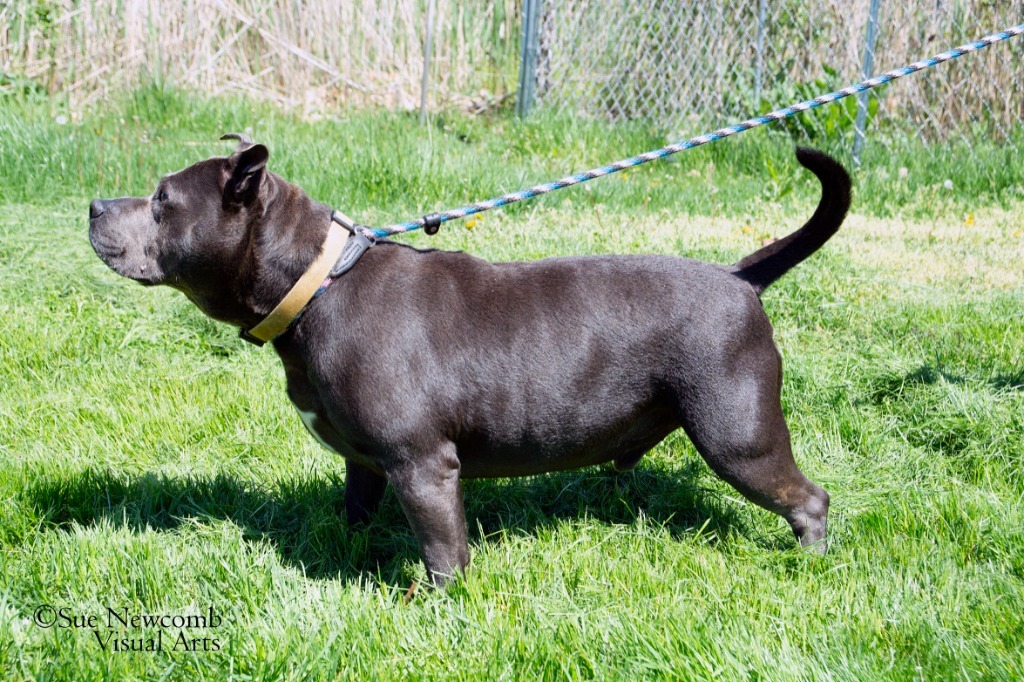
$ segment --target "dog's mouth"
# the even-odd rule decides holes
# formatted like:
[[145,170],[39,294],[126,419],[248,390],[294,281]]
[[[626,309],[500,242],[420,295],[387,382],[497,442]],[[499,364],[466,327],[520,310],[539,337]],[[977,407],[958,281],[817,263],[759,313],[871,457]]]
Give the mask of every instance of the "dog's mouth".
[[104,226],[103,215],[90,218],[89,240],[94,251],[101,260],[112,270],[118,274],[147,286],[157,285],[162,281],[156,265],[148,262],[146,258],[140,254],[132,255],[130,247],[121,240],[111,236]]
[[91,219],[89,236],[91,244],[95,252],[104,262],[109,264],[112,261],[124,256],[127,251],[126,247],[106,237],[101,230],[97,229],[96,223],[96,219]]

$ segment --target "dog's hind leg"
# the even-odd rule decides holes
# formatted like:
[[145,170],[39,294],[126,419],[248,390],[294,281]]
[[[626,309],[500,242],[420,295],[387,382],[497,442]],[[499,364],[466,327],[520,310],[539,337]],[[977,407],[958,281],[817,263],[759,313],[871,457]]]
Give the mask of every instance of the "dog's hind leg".
[[387,476],[395,491],[422,550],[428,575],[433,584],[440,586],[465,568],[469,560],[467,533],[460,477],[460,465],[454,444],[446,442],[439,450],[426,455],[412,454],[402,459],[402,463],[389,470]]
[[829,495],[804,475],[797,466],[792,454],[789,430],[784,419],[780,402],[781,360],[769,336],[767,349],[761,344],[760,351],[740,351],[743,357],[733,358],[731,369],[700,385],[690,385],[679,404],[681,422],[697,449],[714,471],[751,501],[782,516],[787,520],[800,543],[823,553],[826,548],[826,522],[829,505]]
[[352,525],[368,521],[370,516],[377,510],[383,498],[387,481],[383,476],[351,460],[346,460],[345,502],[347,522]]
[[827,550],[826,525],[829,502],[829,493],[808,479],[798,468],[792,455],[787,433],[787,438],[760,444],[747,444],[731,450],[724,457],[718,450],[702,451],[704,458],[720,476],[753,502],[784,517],[800,543],[822,553]]

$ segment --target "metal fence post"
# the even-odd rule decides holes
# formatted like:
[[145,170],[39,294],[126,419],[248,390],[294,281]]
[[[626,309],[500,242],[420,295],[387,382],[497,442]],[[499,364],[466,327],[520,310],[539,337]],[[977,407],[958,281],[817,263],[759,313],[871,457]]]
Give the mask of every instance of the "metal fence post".
[[522,13],[522,38],[520,72],[516,111],[521,118],[527,116],[534,103],[536,79],[536,67],[538,47],[538,25],[542,7],[542,0],[523,0]]
[[754,105],[759,110],[761,96],[763,73],[764,35],[764,30],[766,18],[766,8],[767,0],[759,0],[758,21],[756,44],[755,78],[754,87]]
[[424,47],[423,70],[421,84],[420,123],[422,124],[426,122],[427,97],[430,65],[432,54],[432,43],[434,28],[435,0],[428,0],[427,8],[426,33]]
[[[873,63],[878,23],[878,15],[880,0],[871,0],[865,42],[862,73],[863,79],[869,79],[873,74]],[[868,106],[869,91],[859,93],[855,126],[855,135],[853,153],[853,164],[860,166],[860,155],[865,139],[865,129]]]

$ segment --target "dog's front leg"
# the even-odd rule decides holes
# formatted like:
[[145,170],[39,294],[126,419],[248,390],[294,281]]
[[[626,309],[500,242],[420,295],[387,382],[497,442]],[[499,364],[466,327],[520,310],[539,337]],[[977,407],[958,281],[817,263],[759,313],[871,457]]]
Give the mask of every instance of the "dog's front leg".
[[465,568],[469,560],[467,533],[460,478],[460,465],[454,444],[446,443],[429,453],[410,453],[387,472],[387,478],[393,486],[421,548],[429,578],[434,585],[440,586]]
[[387,479],[368,468],[350,460],[346,460],[345,502],[346,515],[349,525],[353,525],[366,522],[378,508],[384,495]]

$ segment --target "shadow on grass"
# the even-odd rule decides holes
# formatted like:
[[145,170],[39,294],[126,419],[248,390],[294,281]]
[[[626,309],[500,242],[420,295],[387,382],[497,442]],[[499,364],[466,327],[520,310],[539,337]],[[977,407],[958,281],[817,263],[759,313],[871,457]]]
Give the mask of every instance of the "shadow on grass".
[[[925,364],[913,371],[903,374],[890,373],[879,376],[873,383],[871,394],[872,401],[877,404],[889,399],[901,397],[908,387],[923,385],[930,386],[942,382],[961,386],[971,381],[980,381],[946,371],[943,367],[930,364]],[[996,391],[1024,391],[1024,369],[1014,372],[997,374],[983,381]]]
[[995,388],[1003,390],[1010,390],[1024,392],[1024,369],[1011,374],[999,374],[992,378],[990,382]]
[[[22,495],[38,510],[42,529],[61,529],[72,524],[89,525],[104,520],[136,530],[172,530],[193,520],[229,520],[239,526],[247,540],[270,542],[288,565],[302,569],[309,578],[353,580],[378,579],[393,585],[410,582],[409,566],[420,560],[420,551],[391,490],[371,523],[350,528],[344,518],[343,484],[335,478],[282,480],[269,489],[222,475],[211,477],[171,477],[153,474],[131,477],[108,471],[89,470],[57,480],[43,480],[27,487]],[[464,481],[466,509],[472,544],[485,543],[492,533],[534,534],[539,528],[585,517],[606,524],[632,524],[642,515],[680,539],[697,533],[718,538],[743,525],[733,504],[718,502],[719,494],[698,487],[703,462],[693,460],[669,471],[651,467],[620,475],[600,468],[515,479]]]

